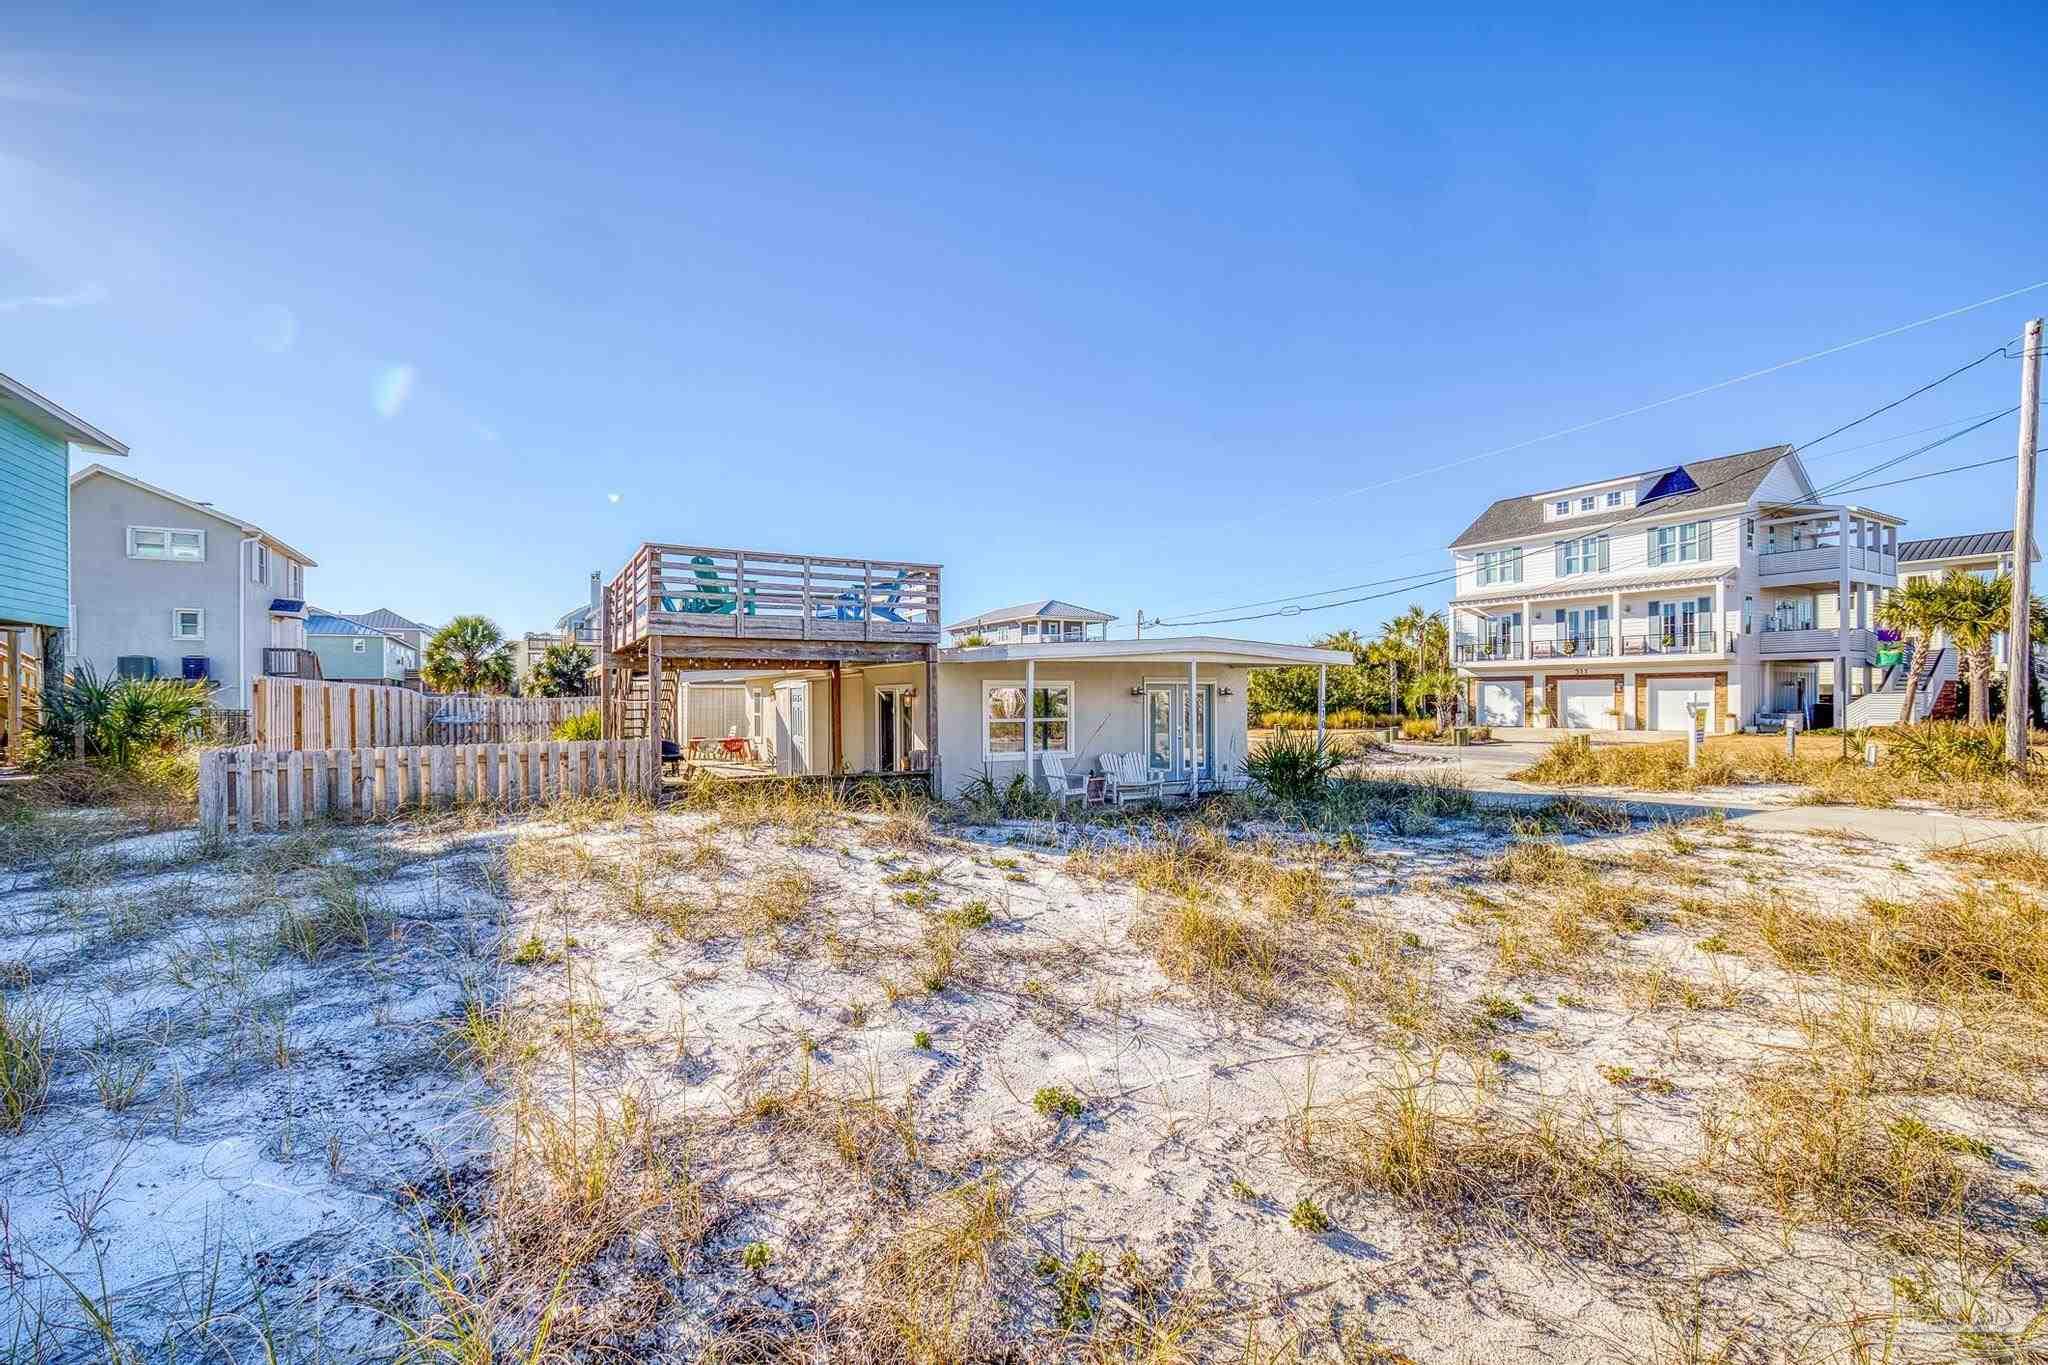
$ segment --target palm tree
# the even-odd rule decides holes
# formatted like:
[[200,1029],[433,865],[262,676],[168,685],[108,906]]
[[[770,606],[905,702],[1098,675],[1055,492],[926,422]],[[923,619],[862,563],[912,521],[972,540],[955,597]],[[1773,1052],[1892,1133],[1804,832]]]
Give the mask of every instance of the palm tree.
[[1968,664],[1969,722],[1974,725],[1990,724],[1990,687],[1993,670],[1993,641],[2010,623],[2011,580],[2004,576],[1988,580],[1954,570],[1937,585],[1942,598],[1941,627]]
[[1906,682],[1900,723],[1913,724],[1917,697],[1932,660],[1930,646],[1933,635],[1944,623],[1947,603],[1940,586],[1930,579],[1916,579],[1888,594],[1876,609],[1876,620],[1881,627],[1898,631],[1911,647],[1912,657]]
[[514,678],[512,651],[495,624],[482,615],[457,616],[430,638],[424,652],[422,676],[427,685],[438,692],[510,692]]

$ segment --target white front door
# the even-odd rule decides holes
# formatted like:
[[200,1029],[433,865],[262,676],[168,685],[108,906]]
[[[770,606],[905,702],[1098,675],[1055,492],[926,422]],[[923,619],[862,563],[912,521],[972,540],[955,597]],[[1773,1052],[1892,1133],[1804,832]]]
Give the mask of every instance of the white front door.
[[1148,766],[1171,780],[1186,780],[1193,765],[1198,764],[1205,781],[1215,777],[1214,762],[1208,741],[1214,721],[1214,683],[1202,682],[1199,688],[1199,704],[1190,715],[1189,690],[1186,683],[1147,682]]
[[775,756],[777,772],[783,775],[804,775],[810,771],[808,756],[809,737],[808,728],[809,683],[805,682],[778,685],[775,694]]
[[1478,720],[1480,724],[1503,727],[1520,726],[1524,723],[1525,688],[1522,682],[1484,681],[1479,686]]
[[1558,683],[1559,708],[1566,728],[1573,730],[1612,730],[1616,728],[1616,718],[1609,713],[1614,705],[1614,685],[1608,680],[1565,680]]
[[[1653,679],[1649,682],[1647,707],[1651,729],[1682,733],[1694,725],[1692,706],[1701,713],[1710,715],[1715,688],[1710,680],[1692,679]],[[1712,730],[1711,723],[1704,728]]]

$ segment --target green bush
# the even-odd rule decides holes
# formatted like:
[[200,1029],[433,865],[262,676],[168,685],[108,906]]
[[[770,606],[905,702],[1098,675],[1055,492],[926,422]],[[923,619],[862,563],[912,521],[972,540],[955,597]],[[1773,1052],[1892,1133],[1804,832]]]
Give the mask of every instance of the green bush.
[[[1325,723],[1328,730],[1353,730],[1389,728],[1399,724],[1399,718],[1380,713],[1370,712],[1354,708],[1328,710],[1325,715]],[[1316,714],[1312,711],[1268,710],[1254,714],[1251,719],[1251,727],[1313,731],[1316,727]]]
[[599,740],[603,738],[603,718],[600,711],[595,708],[569,716],[554,728],[553,737],[558,740]]
[[1976,726],[1955,722],[1929,722],[1892,730],[1883,758],[1887,765],[1904,768],[1928,778],[1986,778],[2002,776],[2009,770],[2004,751],[2004,731],[2002,726]]
[[1429,719],[1410,719],[1402,721],[1400,729],[1402,738],[1408,740],[1433,740],[1443,732],[1437,721]]
[[77,738],[82,731],[86,757],[108,759],[126,768],[141,752],[166,749],[203,736],[207,727],[208,693],[202,684],[171,679],[101,678],[90,666],[82,663],[68,679],[44,693],[36,731],[53,762],[72,757]]
[[1242,765],[1246,776],[1272,796],[1285,801],[1308,801],[1321,797],[1327,789],[1330,778],[1353,756],[1349,749],[1332,744],[1312,731],[1277,730],[1271,738],[1257,744]]

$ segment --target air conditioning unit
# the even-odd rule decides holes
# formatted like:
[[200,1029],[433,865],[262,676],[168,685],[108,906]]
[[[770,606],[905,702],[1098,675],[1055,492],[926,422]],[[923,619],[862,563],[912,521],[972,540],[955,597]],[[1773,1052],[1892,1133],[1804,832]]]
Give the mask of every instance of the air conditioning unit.
[[182,677],[187,680],[197,681],[209,679],[209,658],[205,656],[183,656],[181,660]]
[[158,675],[158,660],[152,656],[118,656],[116,672],[120,678],[145,679],[155,679]]

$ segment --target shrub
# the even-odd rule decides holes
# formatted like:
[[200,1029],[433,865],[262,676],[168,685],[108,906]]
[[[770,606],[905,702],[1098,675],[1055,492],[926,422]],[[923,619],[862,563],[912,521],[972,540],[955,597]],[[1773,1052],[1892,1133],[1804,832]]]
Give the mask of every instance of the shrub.
[[1255,745],[1242,767],[1248,778],[1275,797],[1287,801],[1308,801],[1322,796],[1332,775],[1353,757],[1351,751],[1310,733],[1282,728],[1270,738]]
[[207,723],[208,694],[201,684],[169,679],[101,678],[88,664],[81,664],[68,679],[44,693],[36,731],[54,761],[72,755],[77,736],[82,732],[87,757],[106,758],[125,768],[141,751],[165,749],[202,736]]
[[1935,722],[1900,728],[1893,731],[1883,753],[1886,765],[1903,768],[1925,777],[1939,779],[2000,777],[2010,771],[2004,755],[2004,733],[2002,727],[1978,726],[1948,722]]
[[600,711],[593,709],[568,716],[554,728],[553,739],[572,741],[599,740],[603,738],[603,718]]
[[[1398,717],[1351,708],[1327,710],[1324,716],[1325,727],[1333,731],[1389,728],[1401,723]],[[1251,720],[1253,728],[1265,728],[1314,731],[1318,722],[1314,711],[1268,710],[1254,715]]]
[[1437,721],[1428,719],[1411,719],[1401,722],[1401,735],[1404,740],[1433,740],[1441,734],[1441,727]]

